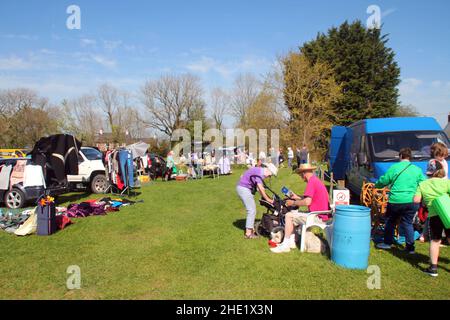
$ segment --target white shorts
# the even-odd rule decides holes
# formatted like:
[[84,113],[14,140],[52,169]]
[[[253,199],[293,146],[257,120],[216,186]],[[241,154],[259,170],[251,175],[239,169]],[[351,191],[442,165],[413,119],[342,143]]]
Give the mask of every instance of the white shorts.
[[[306,224],[307,217],[311,214],[309,213],[294,211],[289,212],[292,214],[293,218],[293,222],[295,226],[298,226]],[[314,222],[317,223],[323,223],[322,219],[319,218],[318,215],[315,215],[314,218]]]

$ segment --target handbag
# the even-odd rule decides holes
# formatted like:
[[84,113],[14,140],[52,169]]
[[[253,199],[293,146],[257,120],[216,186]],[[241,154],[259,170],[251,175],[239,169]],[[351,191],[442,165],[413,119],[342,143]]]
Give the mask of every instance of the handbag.
[[390,185],[389,189],[393,190],[392,189],[392,188],[397,180],[400,176],[403,173],[413,164],[409,163],[409,165],[404,168],[394,179],[392,183]]
[[56,214],[56,209],[54,201],[42,198],[38,201],[38,205],[36,209],[37,221],[37,235],[45,236],[53,234],[57,231]]

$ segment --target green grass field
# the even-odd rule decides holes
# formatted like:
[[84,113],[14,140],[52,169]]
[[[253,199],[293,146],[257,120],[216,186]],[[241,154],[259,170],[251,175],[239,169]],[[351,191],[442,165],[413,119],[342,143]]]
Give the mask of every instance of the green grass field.
[[[428,244],[417,244],[417,256],[406,256],[400,249],[385,253],[371,247],[370,264],[381,268],[381,290],[368,290],[367,285],[369,274],[365,271],[347,270],[334,265],[326,255],[302,253],[298,250],[285,254],[272,254],[265,239],[243,240],[245,211],[235,192],[235,185],[242,171],[238,172],[218,180],[207,179],[185,182],[156,182],[144,186],[137,198],[145,201],[105,216],[76,219],[75,224],[50,237],[29,236],[21,238],[0,231],[0,299],[7,299],[448,299],[450,295],[450,247],[442,248],[438,278],[432,278],[422,273],[419,269],[428,265]],[[276,191],[285,184],[299,193],[305,186],[297,176],[285,169],[271,182]],[[81,270],[81,290],[68,290],[65,285],[68,278],[67,267],[77,265]],[[264,210],[258,206],[258,218]],[[68,201],[69,197],[62,197],[61,201]]]

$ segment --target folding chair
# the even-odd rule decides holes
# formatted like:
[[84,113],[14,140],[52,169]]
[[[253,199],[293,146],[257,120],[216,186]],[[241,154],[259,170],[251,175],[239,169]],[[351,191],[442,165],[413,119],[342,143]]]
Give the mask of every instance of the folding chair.
[[328,244],[331,249],[332,235],[332,218],[325,222],[321,221],[321,219],[317,215],[333,214],[334,212],[335,211],[331,210],[326,211],[319,211],[308,213],[307,220],[306,218],[306,223],[302,225],[301,232],[300,252],[305,252],[305,245],[306,233],[309,228],[314,227],[318,227],[322,229],[325,233]]

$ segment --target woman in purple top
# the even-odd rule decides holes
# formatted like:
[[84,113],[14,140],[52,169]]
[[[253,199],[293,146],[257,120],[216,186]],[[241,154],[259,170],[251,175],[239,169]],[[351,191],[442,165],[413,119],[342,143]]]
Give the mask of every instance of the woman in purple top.
[[277,175],[278,169],[271,163],[263,167],[256,167],[248,169],[241,177],[236,187],[236,190],[246,209],[247,213],[245,237],[247,239],[257,238],[254,232],[254,224],[256,213],[256,204],[254,198],[254,194],[258,191],[265,200],[273,204],[273,200],[268,197],[264,190],[263,180],[273,175]]

